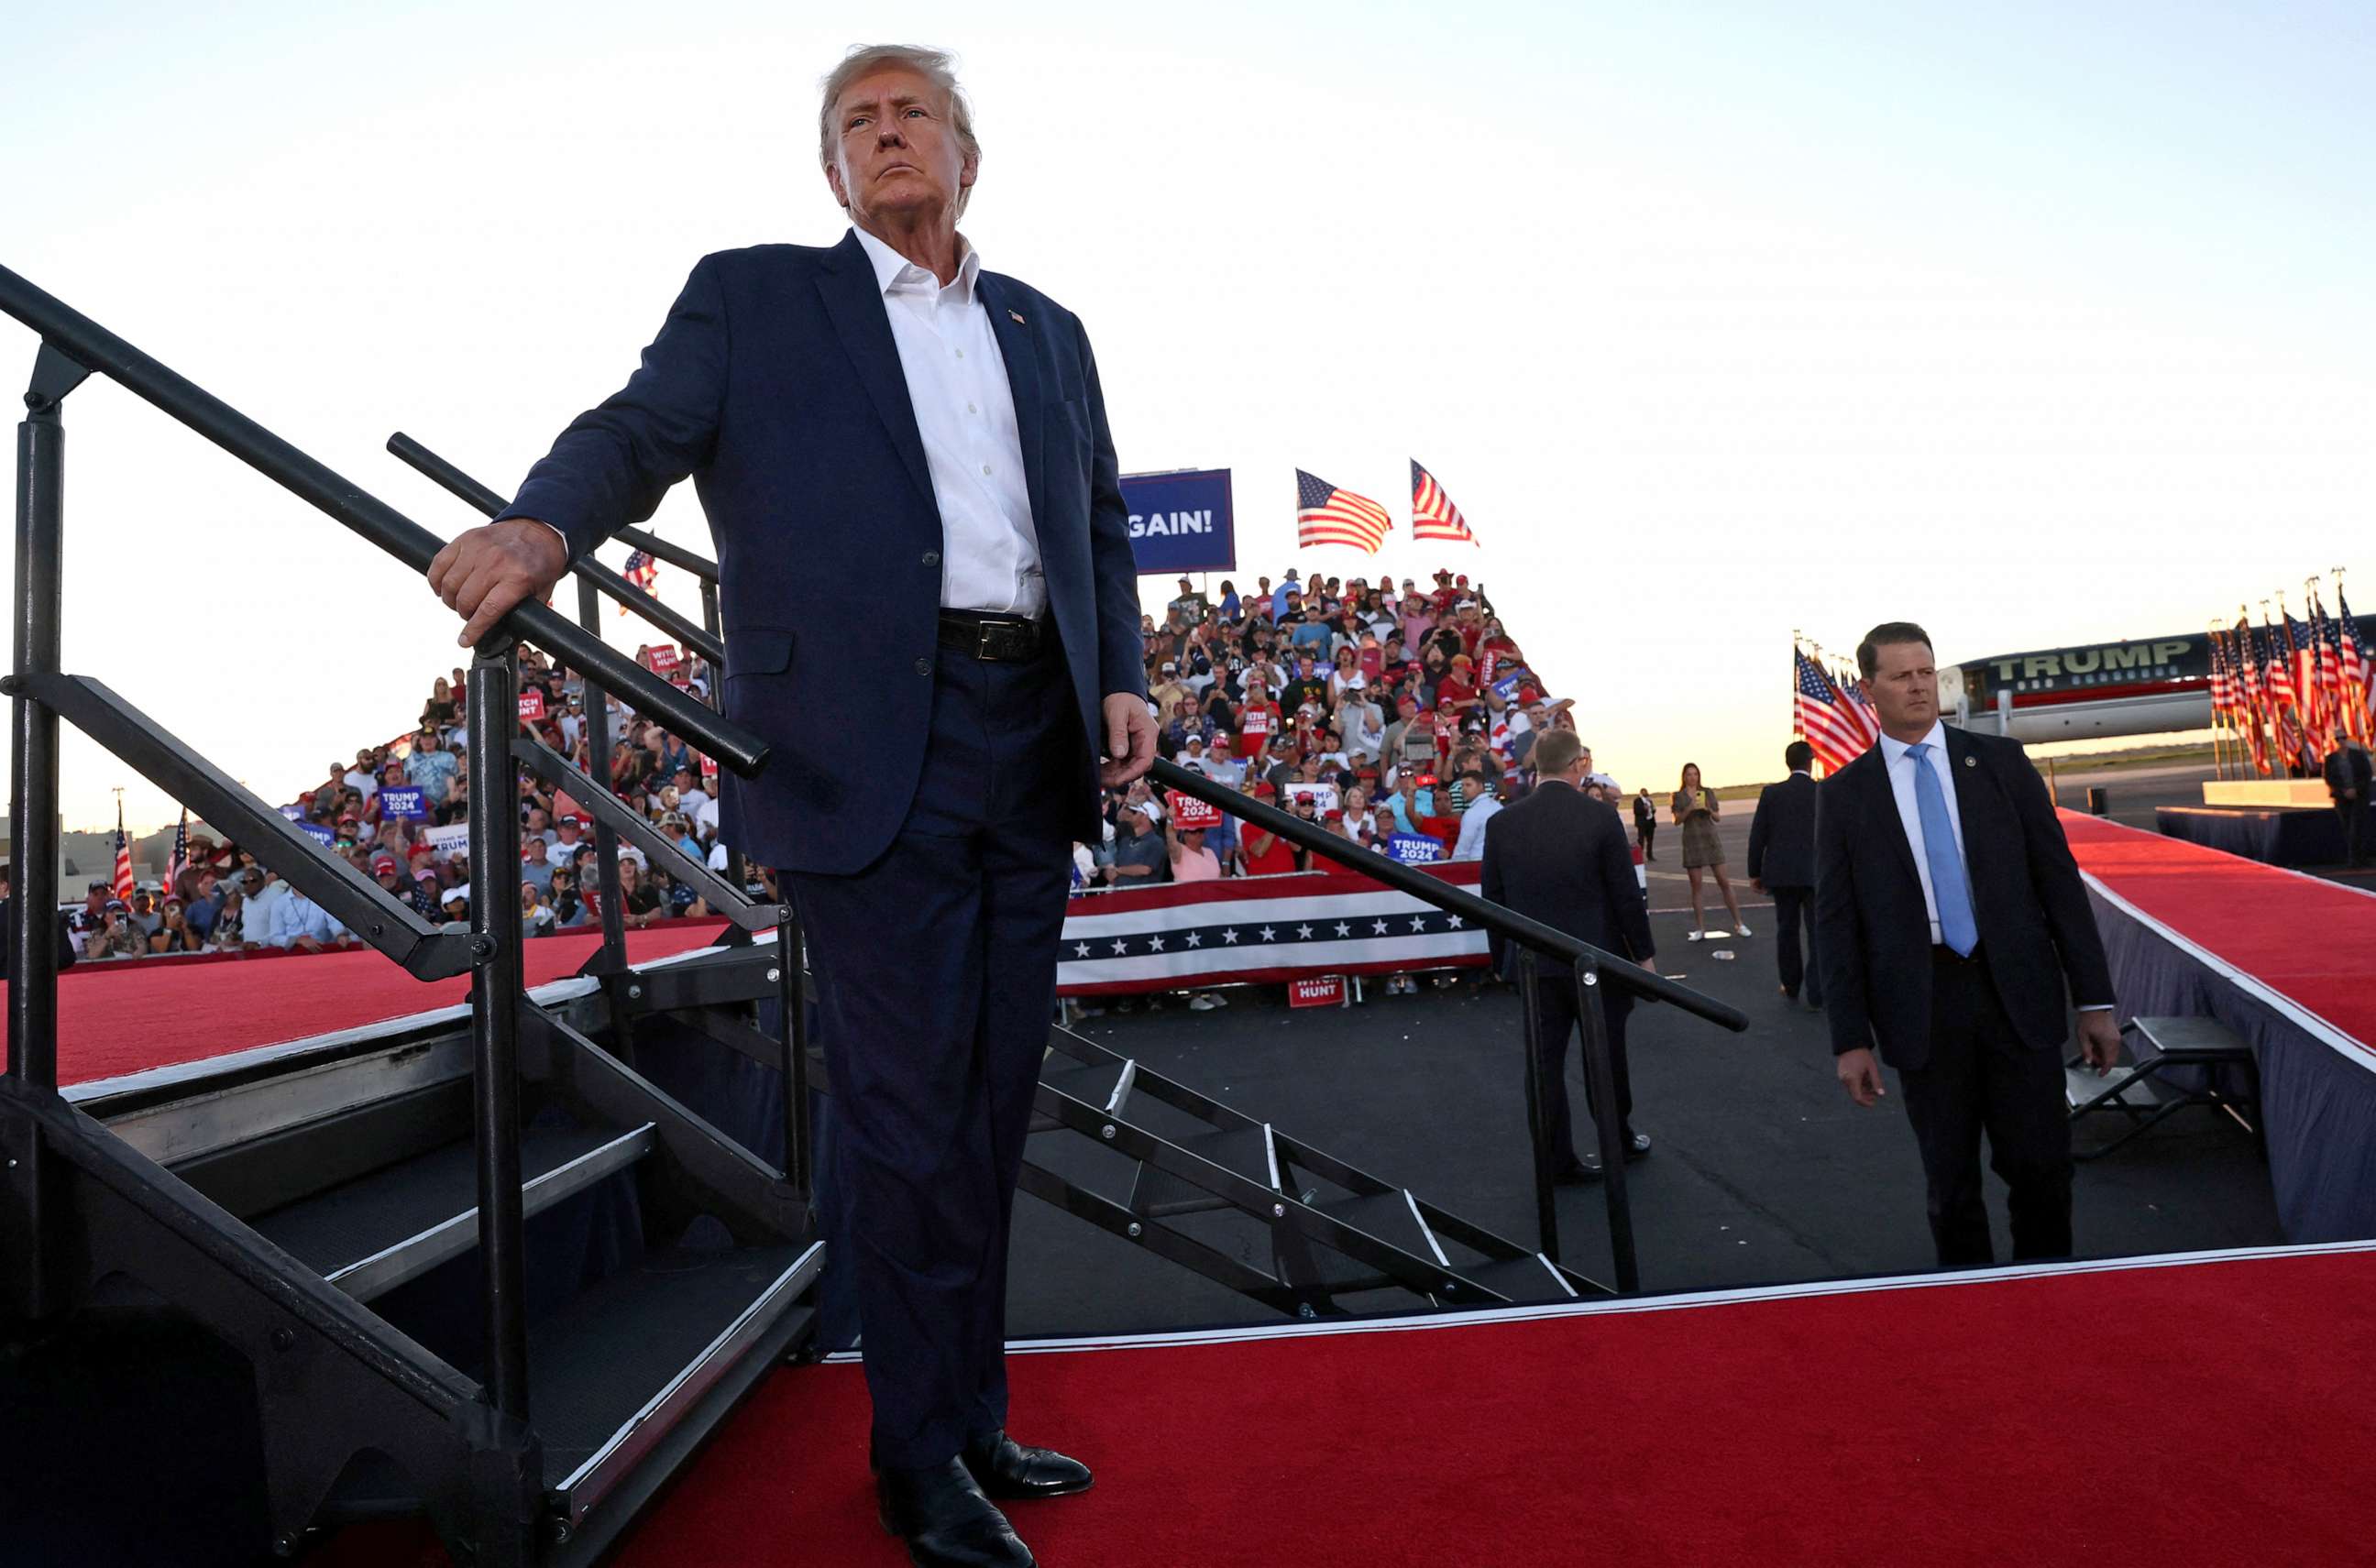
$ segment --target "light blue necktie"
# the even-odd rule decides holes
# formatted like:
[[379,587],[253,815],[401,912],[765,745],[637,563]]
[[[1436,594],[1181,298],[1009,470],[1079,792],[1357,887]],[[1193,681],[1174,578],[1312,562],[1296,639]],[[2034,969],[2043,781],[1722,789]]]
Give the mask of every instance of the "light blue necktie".
[[1932,891],[1943,943],[1959,956],[1968,956],[1978,942],[1963,861],[1941,784],[1927,760],[1932,747],[1925,742],[1907,748],[1915,764],[1915,790]]

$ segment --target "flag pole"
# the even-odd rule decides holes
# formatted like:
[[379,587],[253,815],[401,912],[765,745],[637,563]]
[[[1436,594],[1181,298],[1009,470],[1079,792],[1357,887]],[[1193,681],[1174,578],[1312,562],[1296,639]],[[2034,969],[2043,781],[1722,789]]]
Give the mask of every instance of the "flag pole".
[[2215,617],[2209,626],[2213,675],[2212,725],[2215,757],[2215,780],[2223,782],[2227,780],[2225,754],[2222,742],[2222,721],[2226,712],[2218,699],[2221,683],[2219,673],[2222,667],[2222,656],[2216,621]]

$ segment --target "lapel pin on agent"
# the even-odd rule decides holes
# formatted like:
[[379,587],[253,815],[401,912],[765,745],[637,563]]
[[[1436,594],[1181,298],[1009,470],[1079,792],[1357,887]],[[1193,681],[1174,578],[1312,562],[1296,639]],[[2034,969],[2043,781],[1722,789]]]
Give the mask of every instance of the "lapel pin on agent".
[[1019,312],[1010,309],[1008,313],[1012,320],[1018,325],[1028,325],[1025,318]]

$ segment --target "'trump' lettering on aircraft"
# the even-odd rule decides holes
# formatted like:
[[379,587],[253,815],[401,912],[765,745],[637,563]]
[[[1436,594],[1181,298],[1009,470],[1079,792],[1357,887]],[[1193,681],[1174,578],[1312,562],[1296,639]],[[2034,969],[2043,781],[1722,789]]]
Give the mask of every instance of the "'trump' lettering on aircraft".
[[2192,647],[2190,640],[2177,639],[2146,644],[2106,645],[2034,655],[2000,658],[1992,660],[1998,681],[2005,682],[2124,670],[2143,671],[2168,664]]
[[1128,520],[1130,538],[1168,537],[1211,533],[1213,527],[1211,508],[1197,511],[1131,515]]

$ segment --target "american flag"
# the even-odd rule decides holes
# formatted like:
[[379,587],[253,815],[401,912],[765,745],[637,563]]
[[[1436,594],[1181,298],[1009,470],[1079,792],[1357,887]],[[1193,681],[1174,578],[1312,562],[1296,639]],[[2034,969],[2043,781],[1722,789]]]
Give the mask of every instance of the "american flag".
[[1794,648],[1794,731],[1810,742],[1827,775],[1845,766],[1871,745],[1861,719],[1820,667],[1800,649]]
[[1847,701],[1849,712],[1861,723],[1865,745],[1869,746],[1880,738],[1881,729],[1876,711],[1857,673],[1843,666],[1835,670],[1831,678],[1835,688]]
[[2290,659],[2294,695],[2306,736],[2318,747],[2322,755],[2331,748],[2326,742],[2327,718],[2317,643],[2309,625],[2296,618],[2281,598],[2285,645]]
[[1385,508],[1362,496],[1338,489],[1300,469],[1296,470],[1299,489],[1299,545],[1342,544],[1375,554],[1392,525]]
[[2229,659],[2239,688],[2239,714],[2247,732],[2256,773],[2264,778],[2272,774],[2263,711],[2264,706],[2263,669],[2247,612],[2239,606],[2239,616],[2228,638]]
[[2272,714],[2280,714],[2298,706],[2290,659],[2281,632],[2269,622],[2264,600],[2258,657],[2263,671],[2263,680]]
[[1440,540],[1477,544],[1476,538],[1460,512],[1433,476],[1414,459],[1410,463],[1413,492],[1413,539]]
[[2348,708],[2344,661],[2337,624],[2326,614],[2322,597],[2313,584],[2311,589],[2311,632],[2316,646],[2321,704],[2330,742],[2356,732]]
[[2210,632],[2210,699],[2215,719],[2232,719],[2236,710],[2236,688],[2230,678],[2225,643],[2219,629],[2215,625]]
[[164,887],[169,894],[174,890],[180,875],[188,866],[188,825],[187,811],[185,806],[182,811],[164,881]]
[[[639,550],[633,550],[625,561],[622,575],[632,584],[648,594],[656,594],[658,562],[654,557]],[[627,613],[626,606],[621,604],[617,612],[623,615]]]
[[2339,578],[2336,584],[2338,602],[2336,617],[2341,650],[2341,660],[2346,716],[2354,734],[2364,741],[2376,734],[2376,721],[2370,721],[2370,682],[2376,679],[2376,671],[2364,647]]
[[113,879],[113,897],[128,901],[136,891],[129,842],[124,825],[122,807],[119,801],[119,821],[115,833]]

